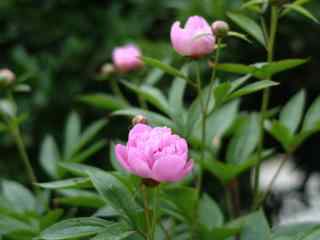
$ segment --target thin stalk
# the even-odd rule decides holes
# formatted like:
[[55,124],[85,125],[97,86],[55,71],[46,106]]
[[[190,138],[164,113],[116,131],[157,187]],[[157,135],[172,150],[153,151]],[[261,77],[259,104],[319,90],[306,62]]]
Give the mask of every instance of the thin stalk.
[[113,78],[111,78],[111,86],[112,90],[114,93],[115,94],[122,100],[123,100],[123,102],[128,104],[128,101],[127,100],[122,93],[117,80]]
[[[260,171],[262,159],[262,155],[264,140],[264,122],[266,118],[266,115],[268,108],[270,96],[270,91],[267,87],[263,92],[262,102],[260,112],[261,112],[260,123],[260,137],[258,145],[258,161],[257,165],[255,169],[254,188],[254,199],[258,199],[259,197],[259,185]],[[278,26],[278,8],[274,6],[272,6],[270,24],[270,35],[268,39],[267,58],[268,63],[271,63],[273,61],[274,47],[276,34]]]
[[158,214],[159,202],[159,190],[160,186],[156,186],[154,190],[154,202],[153,211],[151,227],[151,240],[154,240],[155,238],[155,233],[157,221]]
[[271,193],[273,186],[281,171],[284,166],[288,160],[290,155],[288,154],[284,154],[282,158],[281,162],[278,168],[270,182],[268,186],[266,191],[262,197],[258,200],[257,201],[255,205],[255,208],[259,208]]
[[146,230],[145,239],[148,240],[152,240],[151,235],[151,230],[150,215],[148,203],[148,196],[146,188],[144,184],[141,184],[141,191],[143,195],[144,208],[144,212],[146,223]]
[[26,151],[25,145],[22,139],[22,137],[19,128],[16,124],[17,123],[9,123],[10,125],[10,130],[12,135],[14,139],[21,159],[25,167],[27,175],[34,191],[36,191],[37,187],[36,189],[37,178],[36,177],[33,169]]

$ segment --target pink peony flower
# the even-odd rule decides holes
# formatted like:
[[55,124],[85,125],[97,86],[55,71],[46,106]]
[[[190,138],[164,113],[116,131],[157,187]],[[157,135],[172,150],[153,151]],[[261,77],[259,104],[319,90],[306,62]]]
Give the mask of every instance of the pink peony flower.
[[174,49],[180,54],[184,56],[189,56],[194,58],[198,58],[202,56],[206,55],[210,53],[214,50],[215,44],[215,38],[213,34],[210,26],[205,19],[199,16],[191,16],[187,21],[184,28],[180,28],[180,22],[178,21],[173,24],[171,28],[171,42]]
[[153,128],[145,124],[137,124],[130,130],[127,145],[116,144],[115,149],[115,154],[122,167],[126,170],[145,179],[151,179],[157,182],[175,182],[180,180],[188,174],[192,170],[193,164],[191,160],[188,160],[188,145],[184,139],[174,134],[172,134],[171,129],[164,127],[157,127]]
[[141,54],[139,48],[132,44],[129,44],[124,46],[115,48],[113,51],[112,56],[113,62],[117,70],[121,72],[127,72],[141,68],[143,65],[142,61],[140,60]]

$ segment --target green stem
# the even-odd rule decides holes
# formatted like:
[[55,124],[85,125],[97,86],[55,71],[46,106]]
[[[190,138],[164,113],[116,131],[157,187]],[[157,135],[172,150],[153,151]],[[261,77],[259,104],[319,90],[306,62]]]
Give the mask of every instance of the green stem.
[[127,100],[122,93],[118,83],[116,79],[112,78],[111,79],[111,86],[112,90],[114,93],[115,94],[122,100],[124,101],[122,102],[129,104]]
[[282,158],[281,162],[278,168],[270,182],[267,188],[267,189],[262,197],[257,200],[255,204],[255,209],[259,208],[271,193],[273,186],[281,171],[285,164],[288,160],[290,155],[288,154],[284,154]]
[[148,196],[146,187],[142,182],[141,187],[141,191],[143,195],[144,209],[144,213],[146,224],[146,230],[145,239],[147,240],[151,240],[151,228],[150,217],[148,201]]
[[159,207],[159,190],[160,186],[156,186],[154,190],[154,202],[153,211],[151,227],[151,240],[154,240],[155,238],[155,233],[157,222],[158,215],[158,211],[157,211]]
[[14,122],[10,122],[9,124],[10,126],[10,130],[13,137],[17,146],[18,152],[21,158],[23,163],[25,166],[26,172],[33,189],[34,190],[36,191],[36,187],[37,179],[27,154],[24,142],[23,142],[21,134],[18,126]]
[[[266,115],[268,108],[270,96],[270,91],[268,88],[263,91],[263,94],[261,108],[260,113],[261,111],[260,124],[260,137],[258,145],[258,163],[255,169],[254,188],[254,205],[255,203],[259,197],[259,185],[260,171],[262,159],[262,155],[264,140],[264,122],[266,118]],[[278,8],[274,6],[273,6],[271,11],[270,30],[270,36],[268,40],[267,52],[268,56],[267,59],[270,64],[273,60],[274,48],[275,40],[278,24]]]

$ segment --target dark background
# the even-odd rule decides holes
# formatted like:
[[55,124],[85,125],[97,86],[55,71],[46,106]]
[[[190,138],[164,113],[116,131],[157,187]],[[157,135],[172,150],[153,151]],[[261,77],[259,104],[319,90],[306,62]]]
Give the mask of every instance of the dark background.
[[[96,82],[97,74],[102,64],[111,61],[111,52],[114,47],[129,42],[133,42],[140,46],[145,54],[161,59],[174,53],[170,45],[169,35],[171,24],[177,20],[185,21],[188,16],[195,14],[205,16],[210,23],[216,19],[225,19],[226,11],[239,9],[240,0],[94,0],[0,0],[0,66],[12,69],[18,77],[29,76],[28,82],[33,90],[31,94],[16,94],[22,111],[31,113],[24,125],[23,132],[33,164],[38,168],[38,159],[39,145],[47,133],[53,134],[59,142],[62,138],[62,131],[67,115],[73,110],[79,112],[85,125],[100,117],[107,116],[106,112],[100,111],[79,103],[76,98],[82,93],[110,91],[108,82]],[[299,89],[306,88],[308,93],[308,105],[320,92],[319,74],[320,64],[320,26],[294,14],[281,20],[275,54],[275,59],[312,57],[307,65],[276,77],[282,84],[273,90],[271,101],[272,106],[283,104]],[[1,132],[0,139],[0,177],[25,181],[24,172],[11,139]],[[258,45],[252,45],[236,40],[228,40],[228,51],[223,54],[224,61],[248,63],[265,61],[265,51]],[[319,137],[314,136],[297,155],[297,160],[304,169],[315,170],[320,167],[316,151]],[[111,121],[105,131],[105,138],[118,137],[127,130],[127,121]],[[260,102],[260,93],[245,98],[242,104],[243,109],[258,109]],[[100,152],[91,163],[107,164],[107,149]],[[316,0],[306,6],[320,19],[320,2]],[[41,180],[47,179],[37,171]],[[160,82],[160,87],[165,88],[166,84]],[[234,30],[240,29],[230,23]]]

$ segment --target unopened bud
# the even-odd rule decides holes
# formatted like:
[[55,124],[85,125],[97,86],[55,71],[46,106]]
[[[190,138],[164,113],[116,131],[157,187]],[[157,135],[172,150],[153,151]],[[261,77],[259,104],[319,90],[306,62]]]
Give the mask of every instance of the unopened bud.
[[132,125],[135,125],[140,123],[143,124],[148,124],[146,117],[142,115],[136,115],[132,120]]
[[115,72],[115,68],[113,64],[107,63],[103,65],[101,69],[101,72],[100,72],[102,76],[108,76]]
[[6,87],[14,83],[16,78],[15,74],[10,70],[8,69],[0,69],[0,85],[4,87]]
[[230,28],[228,24],[228,23],[219,20],[219,21],[212,22],[214,23],[211,25],[213,33],[215,33],[213,34],[219,38],[225,38],[223,37],[227,36],[228,32],[229,32]]

